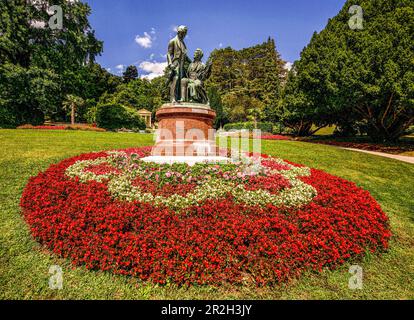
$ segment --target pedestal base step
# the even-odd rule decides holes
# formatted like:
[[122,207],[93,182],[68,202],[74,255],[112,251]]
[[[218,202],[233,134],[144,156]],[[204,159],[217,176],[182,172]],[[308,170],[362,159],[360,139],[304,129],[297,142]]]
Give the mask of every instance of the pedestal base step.
[[218,156],[151,156],[140,159],[146,162],[153,162],[159,164],[187,163],[190,167],[198,163],[226,163],[231,162],[230,158]]

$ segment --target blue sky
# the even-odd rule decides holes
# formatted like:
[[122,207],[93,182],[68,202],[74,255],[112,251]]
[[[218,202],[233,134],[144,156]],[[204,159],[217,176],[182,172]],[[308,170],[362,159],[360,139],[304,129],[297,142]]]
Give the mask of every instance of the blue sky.
[[140,76],[154,77],[159,74],[165,65],[165,55],[169,39],[175,36],[174,28],[178,25],[188,25],[189,31],[186,41],[191,55],[197,47],[203,49],[207,58],[212,49],[229,46],[239,49],[267,41],[268,36],[275,38],[277,49],[285,61],[292,62],[298,59],[301,51],[308,43],[314,31],[320,31],[326,26],[328,19],[336,15],[344,4],[346,0],[213,0],[205,1],[183,0],[84,0],[92,7],[91,23],[99,39],[104,41],[104,52],[97,60],[103,66],[115,74],[120,74],[123,67],[134,64],[139,67]]

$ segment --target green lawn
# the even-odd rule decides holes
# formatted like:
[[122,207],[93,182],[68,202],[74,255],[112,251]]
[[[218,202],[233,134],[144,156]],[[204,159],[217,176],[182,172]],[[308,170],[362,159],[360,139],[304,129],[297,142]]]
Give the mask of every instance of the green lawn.
[[[414,299],[414,199],[412,191],[414,187],[414,165],[365,154],[348,151],[321,145],[289,141],[263,141],[263,152],[320,169],[353,181],[371,192],[389,215],[394,235],[389,252],[380,256],[369,256],[362,261],[356,262],[362,266],[364,271],[364,289],[355,291],[348,289],[350,263],[335,271],[326,270],[322,273],[309,273],[287,285],[267,288],[223,286],[219,288],[207,287],[178,288],[173,285],[158,286],[140,282],[133,278],[118,276],[102,272],[92,272],[82,268],[73,268],[69,262],[53,256],[32,239],[27,226],[20,215],[19,200],[23,189],[29,178],[50,165],[65,158],[92,151],[151,145],[154,140],[149,135],[59,131],[42,131],[0,130],[0,193],[0,298],[5,299],[238,299]],[[64,272],[63,291],[49,290],[48,281],[49,277],[48,270],[51,265],[60,265]]]

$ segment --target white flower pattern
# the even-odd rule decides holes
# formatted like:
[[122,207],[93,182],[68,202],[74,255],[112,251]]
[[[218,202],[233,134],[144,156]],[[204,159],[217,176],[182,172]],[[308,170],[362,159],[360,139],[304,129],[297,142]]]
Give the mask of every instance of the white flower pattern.
[[[301,206],[310,202],[318,194],[315,188],[299,179],[299,177],[306,177],[312,173],[308,167],[296,167],[278,158],[267,158],[266,161],[273,161],[287,169],[283,170],[277,170],[264,166],[257,168],[257,164],[253,166],[246,159],[237,165],[235,172],[226,172],[225,177],[213,174],[218,170],[216,165],[207,165],[212,174],[194,189],[194,191],[184,196],[176,194],[166,197],[143,192],[139,187],[133,185],[133,181],[138,177],[148,178],[144,162],[139,160],[136,154],[127,155],[125,152],[107,152],[107,156],[92,160],[78,161],[66,169],[66,176],[70,178],[79,178],[79,182],[86,183],[90,181],[107,182],[109,191],[114,198],[124,201],[150,203],[157,206],[165,206],[175,210],[180,210],[190,206],[202,204],[205,200],[223,198],[231,194],[235,202],[249,206],[265,206],[271,204],[276,206],[295,207]],[[258,171],[262,175],[281,175],[290,182],[290,188],[286,188],[275,194],[263,189],[255,190],[246,190],[244,184],[234,180],[241,177],[255,175]],[[84,170],[89,167],[103,164],[107,164],[119,170],[103,174],[98,174]],[[179,176],[184,182],[193,174],[189,172],[188,176]],[[167,172],[166,177],[170,178],[173,174]]]

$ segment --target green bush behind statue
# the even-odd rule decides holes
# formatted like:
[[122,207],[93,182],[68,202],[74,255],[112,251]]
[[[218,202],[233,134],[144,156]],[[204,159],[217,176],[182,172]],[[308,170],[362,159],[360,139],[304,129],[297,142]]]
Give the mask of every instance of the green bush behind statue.
[[268,122],[257,122],[256,124],[253,122],[242,122],[238,123],[231,123],[224,125],[224,129],[225,131],[238,130],[247,130],[251,131],[255,129],[261,130],[263,132],[272,133],[273,131],[273,124]]
[[109,130],[115,130],[123,128],[133,130],[145,130],[146,126],[145,122],[135,109],[116,104],[106,104],[98,107],[96,113],[96,122],[99,127]]

